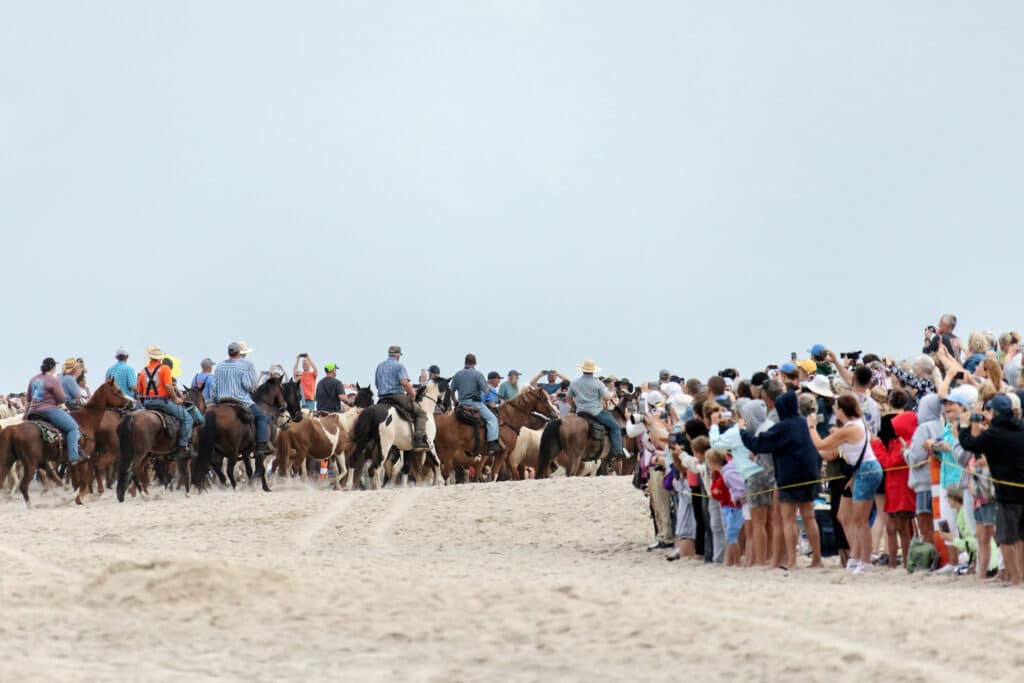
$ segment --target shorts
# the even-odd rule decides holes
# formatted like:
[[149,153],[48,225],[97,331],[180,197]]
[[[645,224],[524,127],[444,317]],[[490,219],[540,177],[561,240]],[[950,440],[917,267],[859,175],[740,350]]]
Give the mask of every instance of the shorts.
[[888,513],[892,518],[897,519],[904,519],[911,520],[915,517],[915,513],[911,511],[895,511],[897,512]]
[[746,502],[752,508],[757,509],[771,506],[775,483],[774,482],[774,475],[765,470],[749,476],[744,482],[747,493]]
[[933,500],[931,490],[923,491],[915,492],[916,504],[916,514],[933,514]]
[[883,475],[882,469],[879,463],[875,460],[862,462],[853,476],[852,496],[854,501],[870,501],[874,499]]
[[779,487],[779,502],[792,504],[813,502],[817,495],[819,485],[816,481],[815,483],[808,484],[787,488]]
[[986,503],[974,509],[974,519],[977,524],[995,525],[997,516],[996,503]]
[[675,539],[686,540],[696,540],[697,525],[693,505],[692,497],[689,491],[684,491],[676,492],[676,523],[674,533]]
[[723,520],[725,527],[727,544],[733,545],[739,543],[740,534],[743,527],[743,517],[741,508],[731,507],[722,505],[721,509]]
[[1024,504],[1017,503],[1013,504],[996,503],[997,513],[995,539],[998,545],[1012,545],[1024,540]]

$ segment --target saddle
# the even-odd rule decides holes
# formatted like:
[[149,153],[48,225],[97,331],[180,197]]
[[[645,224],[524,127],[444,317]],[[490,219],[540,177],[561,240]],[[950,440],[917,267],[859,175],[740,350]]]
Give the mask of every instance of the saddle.
[[222,398],[218,400],[217,405],[226,405],[235,408],[235,409],[240,421],[244,424],[254,424],[254,419],[251,411],[247,405],[236,399],[230,398]]
[[415,424],[415,418],[413,414],[406,410],[403,406],[386,396],[379,398],[378,404],[383,404],[395,409],[399,416],[411,424]]
[[171,440],[176,441],[179,435],[181,427],[180,420],[174,415],[167,411],[167,407],[155,404],[146,407],[145,409],[155,413],[161,418],[163,429]]
[[43,443],[47,445],[57,445],[58,449],[63,449],[64,434],[58,428],[41,416],[35,416],[27,421],[37,426],[40,430]]
[[590,439],[598,441],[603,441],[607,435],[608,431],[604,425],[596,421],[594,417],[587,413],[577,413],[578,416],[587,420],[589,429],[588,435]]
[[473,427],[480,427],[484,425],[479,409],[473,406],[469,406],[461,404],[455,408],[455,416],[458,421]]

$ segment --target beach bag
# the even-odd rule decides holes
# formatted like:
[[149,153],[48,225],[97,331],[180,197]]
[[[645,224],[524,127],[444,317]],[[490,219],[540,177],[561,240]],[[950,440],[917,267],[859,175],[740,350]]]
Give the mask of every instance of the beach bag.
[[938,565],[939,558],[937,550],[933,544],[926,542],[916,535],[911,541],[908,552],[907,569],[908,573],[913,573],[917,571],[933,571]]

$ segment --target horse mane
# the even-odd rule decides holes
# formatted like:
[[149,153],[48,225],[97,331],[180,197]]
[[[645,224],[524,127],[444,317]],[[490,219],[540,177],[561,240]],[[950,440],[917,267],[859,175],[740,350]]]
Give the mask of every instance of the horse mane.
[[280,388],[281,379],[277,377],[273,377],[268,379],[261,385],[257,388],[253,395],[253,399],[258,401],[259,400],[266,399],[273,387]]
[[527,386],[514,397],[503,402],[506,405],[508,405],[514,408],[524,410],[530,406],[525,405],[532,399],[532,395],[537,390],[531,386]]

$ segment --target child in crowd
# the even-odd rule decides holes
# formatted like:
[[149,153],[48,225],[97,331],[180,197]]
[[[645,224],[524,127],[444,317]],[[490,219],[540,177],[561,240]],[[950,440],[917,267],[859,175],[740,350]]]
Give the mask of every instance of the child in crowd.
[[712,473],[711,496],[720,503],[726,534],[726,547],[725,566],[739,566],[741,557],[741,548],[740,543],[744,522],[742,506],[745,495],[744,481],[733,461],[727,459],[727,452],[717,449],[709,449],[705,454],[705,460],[708,468]]
[[[699,436],[691,441],[692,455],[685,452],[679,445],[673,444],[671,448],[671,457],[680,471],[690,471],[696,473],[704,483],[705,490],[709,491],[713,483],[710,471],[706,462],[706,454],[711,450],[709,438],[705,436]],[[717,500],[712,499],[708,502],[714,502],[714,506],[709,506],[710,526],[712,532],[713,544],[714,548],[724,548],[726,542],[725,533],[719,504]]]

